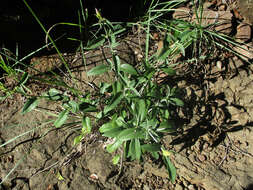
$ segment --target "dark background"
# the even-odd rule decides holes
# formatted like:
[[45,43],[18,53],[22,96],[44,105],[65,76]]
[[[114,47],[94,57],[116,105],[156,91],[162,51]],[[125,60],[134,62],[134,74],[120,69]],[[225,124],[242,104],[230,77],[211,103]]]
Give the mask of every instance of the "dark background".
[[[27,8],[22,0],[6,0],[1,2],[0,11],[0,48],[4,47],[14,51],[17,43],[21,52],[25,55],[45,45],[45,34],[41,28]],[[145,13],[145,9],[142,0],[82,0],[84,8],[88,8],[89,17],[88,24],[90,25],[97,21],[94,16],[95,14],[95,8],[101,11],[102,15],[103,16],[111,21],[129,21],[139,17]],[[67,22],[78,23],[78,10],[80,11],[80,0],[27,0],[27,2],[41,21],[44,26],[48,29],[53,25],[60,22]],[[80,36],[79,29],[65,26],[57,26],[51,34],[56,38],[65,33],[65,37],[74,37],[79,38]],[[69,51],[73,51],[77,45],[76,42],[71,42],[64,39],[57,43],[59,44],[61,51],[67,52]],[[47,53],[46,51],[41,53]]]

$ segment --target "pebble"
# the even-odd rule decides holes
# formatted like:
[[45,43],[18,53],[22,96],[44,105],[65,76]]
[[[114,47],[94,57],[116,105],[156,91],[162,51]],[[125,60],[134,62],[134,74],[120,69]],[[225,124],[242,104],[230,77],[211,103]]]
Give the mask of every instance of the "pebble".
[[183,187],[181,185],[177,184],[176,183],[175,190],[183,190]]
[[206,160],[206,156],[201,154],[199,156],[198,154],[198,159],[202,162]]
[[192,184],[188,186],[188,189],[191,190],[195,190],[194,186]]

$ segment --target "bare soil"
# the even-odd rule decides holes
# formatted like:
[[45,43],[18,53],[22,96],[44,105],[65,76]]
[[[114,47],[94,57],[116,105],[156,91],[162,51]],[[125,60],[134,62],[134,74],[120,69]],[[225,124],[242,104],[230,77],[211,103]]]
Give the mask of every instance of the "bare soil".
[[[185,104],[184,108],[179,110],[176,122],[180,129],[174,136],[166,136],[163,140],[164,146],[177,152],[170,157],[177,169],[177,178],[174,185],[169,181],[167,172],[161,162],[152,160],[149,156],[145,156],[141,163],[124,161],[122,165],[114,166],[111,161],[112,157],[104,148],[107,140],[96,132],[86,137],[80,145],[73,147],[73,139],[79,134],[79,126],[75,125],[76,118],[70,119],[64,127],[57,129],[53,126],[54,117],[46,113],[35,110],[25,115],[20,114],[26,99],[18,94],[0,104],[0,145],[15,137],[19,138],[0,149],[0,179],[3,180],[8,177],[1,186],[0,189],[28,189],[57,190],[74,189],[86,190],[111,189],[138,189],[151,190],[156,189],[195,190],[248,190],[253,189],[253,89],[253,67],[245,61],[233,56],[225,58],[225,54],[205,67],[209,76],[204,76],[197,70],[185,73],[185,67],[177,68],[178,75],[174,77],[172,85],[177,85],[181,90]],[[78,79],[75,85],[84,92],[89,88],[88,81],[98,82],[102,80],[111,80],[113,76],[106,76],[98,78],[88,78],[85,73],[86,70],[105,61],[104,57],[111,58],[108,49],[100,50],[91,51],[85,54],[87,67],[83,68],[82,55],[65,55],[75,75]],[[126,62],[138,64],[143,56],[143,41],[139,35],[129,36],[121,40],[118,51],[121,58]],[[52,70],[60,73],[63,68],[57,55],[33,58],[31,65],[36,62],[35,68],[45,73]],[[39,106],[54,112],[60,111],[59,105],[53,102],[41,101]],[[47,87],[32,83],[29,87],[38,93],[46,91]],[[42,77],[33,70],[29,70],[30,74]],[[252,40],[251,35],[247,41],[250,45]],[[66,75],[64,80],[71,84]],[[7,177],[14,167],[16,169]],[[155,48],[157,42],[153,42]]]

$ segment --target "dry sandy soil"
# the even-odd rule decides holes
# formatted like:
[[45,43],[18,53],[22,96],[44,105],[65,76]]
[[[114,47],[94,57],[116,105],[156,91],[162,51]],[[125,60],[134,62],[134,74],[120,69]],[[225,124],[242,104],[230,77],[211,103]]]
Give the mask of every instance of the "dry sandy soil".
[[[166,136],[163,141],[165,147],[176,152],[171,158],[177,169],[177,178],[174,184],[169,181],[167,172],[161,162],[152,160],[147,155],[141,163],[124,161],[122,165],[114,166],[111,161],[112,156],[103,149],[107,140],[96,133],[90,135],[77,147],[73,148],[73,140],[78,134],[78,126],[73,125],[75,118],[67,122],[70,124],[58,129],[53,128],[54,117],[46,113],[35,110],[23,116],[20,112],[26,100],[22,96],[17,94],[0,104],[0,145],[15,137],[20,136],[8,145],[0,148],[0,179],[3,180],[8,177],[0,187],[0,189],[20,189],[63,190],[71,189],[75,190],[120,189],[129,189],[160,190],[164,189],[187,190],[248,190],[253,189],[253,133],[252,129],[253,123],[253,66],[233,55],[225,57],[225,53],[206,66],[207,74],[203,75],[196,70],[192,72],[185,72],[185,67],[177,68],[178,75],[173,78],[174,84],[180,88],[185,105],[183,109],[178,110],[180,119],[176,121],[181,130],[174,136]],[[228,32],[232,28],[235,32],[237,37],[251,45],[252,41],[250,19],[245,13],[236,15],[234,9],[219,1],[205,4],[206,18],[213,14],[219,15],[216,19],[226,18],[226,23],[216,30]],[[138,62],[142,53],[140,49],[139,39],[133,36],[121,39],[121,46],[119,47],[120,57],[127,62]],[[54,68],[56,61],[60,63],[57,55],[33,58],[32,62],[38,61],[37,69],[44,72]],[[77,55],[66,55],[76,74],[83,81],[88,80],[81,66],[81,57]],[[100,49],[86,53],[87,64],[91,66],[102,61],[103,57]],[[51,102],[42,101],[39,106],[54,111],[59,111],[59,105]],[[30,88],[38,93],[45,91],[47,87],[36,84],[30,84]],[[184,15],[179,10],[173,17],[185,18],[185,13],[189,10],[187,6],[179,9],[184,9]],[[253,58],[250,51],[238,50],[243,54]],[[85,83],[81,82],[77,84],[82,91],[86,89]],[[245,22],[234,26],[234,20],[244,19]],[[110,57],[109,53],[105,50],[106,57]],[[16,169],[7,177],[14,167]],[[209,23],[215,20],[206,19]],[[93,80],[100,81],[103,79],[99,78]],[[29,71],[32,75],[36,73]]]

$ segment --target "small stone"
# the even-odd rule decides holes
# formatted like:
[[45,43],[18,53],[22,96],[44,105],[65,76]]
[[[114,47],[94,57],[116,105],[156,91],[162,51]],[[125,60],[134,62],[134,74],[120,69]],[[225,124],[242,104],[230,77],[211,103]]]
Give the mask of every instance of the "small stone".
[[221,4],[218,8],[219,11],[225,11],[226,9],[226,5],[225,4]]
[[250,25],[242,23],[238,25],[237,28],[237,32],[236,37],[237,41],[241,42],[245,42],[251,39],[251,29]]
[[220,70],[222,70],[222,62],[221,61],[217,61],[216,64],[217,68]]
[[208,143],[205,142],[203,146],[203,150],[207,150],[208,146],[209,147]]
[[232,116],[238,114],[242,112],[241,110],[236,108],[237,107],[231,106],[227,106],[226,108],[228,111]]
[[229,11],[218,11],[219,16],[218,17],[217,21],[221,23],[217,26],[215,28],[216,31],[226,34],[230,34],[232,30],[232,22],[231,24],[232,16],[233,16],[231,12]]
[[206,160],[206,156],[201,154],[199,156],[198,154],[198,159],[202,162]]
[[191,190],[195,190],[194,186],[192,184],[188,186],[188,189]]
[[186,7],[182,7],[177,9],[176,9],[172,16],[174,19],[181,19],[187,21],[190,19],[190,9]]
[[183,187],[181,185],[177,184],[176,183],[175,190],[183,190]]

